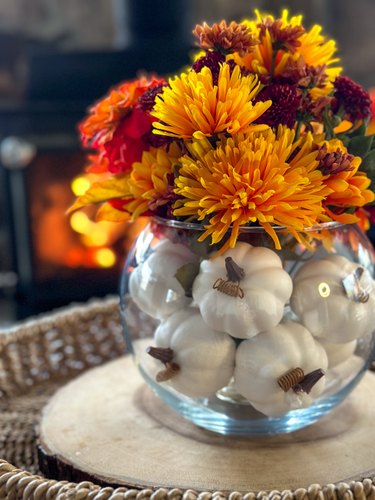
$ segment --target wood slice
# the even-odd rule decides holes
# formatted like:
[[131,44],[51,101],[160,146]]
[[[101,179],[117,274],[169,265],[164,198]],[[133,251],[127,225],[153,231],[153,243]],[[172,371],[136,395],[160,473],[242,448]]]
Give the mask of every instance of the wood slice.
[[40,426],[40,466],[43,473],[50,477],[75,481],[87,480],[113,486],[187,488],[201,490],[242,491],[295,489],[317,483],[322,485],[375,475],[375,454],[372,444],[375,437],[374,417],[375,375],[368,373],[346,402],[314,425],[291,434],[267,438],[234,438],[221,436],[194,426],[165,406],[144,383],[130,359],[128,356],[89,371],[58,391],[44,410]]

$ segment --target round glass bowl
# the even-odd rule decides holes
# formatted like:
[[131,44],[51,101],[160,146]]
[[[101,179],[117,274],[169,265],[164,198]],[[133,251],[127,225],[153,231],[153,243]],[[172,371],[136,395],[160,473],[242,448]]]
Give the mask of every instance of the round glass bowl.
[[220,253],[206,241],[199,242],[203,229],[199,225],[154,218],[139,236],[125,264],[121,284],[121,311],[127,344],[145,381],[166,404],[197,425],[218,433],[236,435],[267,435],[294,431],[314,422],[337,406],[359,382],[371,361],[374,346],[375,304],[374,259],[371,243],[356,225],[327,224],[307,231],[311,244],[302,245],[280,228],[275,228],[282,250],[276,251],[272,240],[263,228],[251,227],[242,229],[234,248]]

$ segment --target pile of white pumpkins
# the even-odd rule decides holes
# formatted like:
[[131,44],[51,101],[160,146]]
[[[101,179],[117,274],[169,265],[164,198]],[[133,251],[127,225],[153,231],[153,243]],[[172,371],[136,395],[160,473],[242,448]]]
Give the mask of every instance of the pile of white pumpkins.
[[[325,371],[344,361],[354,353],[358,338],[371,334],[374,327],[375,311],[375,283],[366,269],[342,256],[330,255],[319,260],[311,259],[300,266],[293,279],[283,268],[281,260],[275,252],[265,247],[256,247],[244,242],[238,242],[235,247],[216,257],[202,260],[185,246],[165,239],[158,243],[151,254],[132,271],[129,280],[129,296],[141,310],[160,321],[148,352],[161,366],[156,378],[158,382],[168,384],[179,393],[192,397],[209,397],[229,384],[257,410],[268,416],[279,416],[291,410],[310,406],[325,389]],[[195,261],[199,271],[193,281],[191,297],[187,296],[175,274],[181,267]],[[292,319],[283,319],[286,304],[293,310]]]

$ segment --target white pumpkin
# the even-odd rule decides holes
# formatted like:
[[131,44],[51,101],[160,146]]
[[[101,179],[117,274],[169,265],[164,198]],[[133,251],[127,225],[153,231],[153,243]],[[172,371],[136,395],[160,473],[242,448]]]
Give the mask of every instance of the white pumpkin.
[[291,301],[291,307],[300,320],[314,336],[332,343],[346,343],[371,332],[375,326],[375,284],[368,270],[342,256],[335,255],[316,261],[307,262],[299,269],[294,278],[294,286]]
[[[310,406],[316,398],[323,392],[325,384],[325,377],[315,370],[325,371],[328,365],[327,355],[323,347],[313,337],[305,327],[298,323],[286,321],[250,339],[244,340],[237,349],[234,377],[234,385],[237,391],[251,403],[254,408],[268,416],[275,417],[296,409]],[[308,383],[308,376],[314,380],[318,379],[311,389]]]
[[352,356],[356,348],[357,344],[357,339],[347,343],[331,343],[321,340],[321,343],[325,350],[327,354],[328,360],[328,368],[332,368],[347,360],[351,356]]
[[181,244],[175,244],[168,240],[164,240],[156,246],[154,251],[145,261],[140,263],[132,272],[129,279],[129,292],[131,297],[138,307],[143,311],[154,318],[161,319],[166,317],[189,304],[191,300],[185,296],[185,291],[175,276],[178,269],[185,264],[199,259],[187,247]]
[[243,242],[238,242],[235,247],[212,259],[201,261],[200,271],[193,284],[193,299],[198,306],[205,322],[214,329],[224,331],[237,338],[249,338],[278,324],[284,314],[284,306],[292,293],[292,281],[288,273],[283,270],[281,261],[276,253],[266,247],[255,247]]
[[233,339],[225,333],[213,330],[205,324],[198,310],[193,308],[187,308],[175,313],[167,319],[161,322],[155,333],[155,341],[156,347],[151,347],[148,351],[152,356],[161,361],[159,372],[156,379],[160,382],[167,381],[177,391],[191,397],[203,397],[210,396],[223,387],[230,381],[234,371],[235,343]]

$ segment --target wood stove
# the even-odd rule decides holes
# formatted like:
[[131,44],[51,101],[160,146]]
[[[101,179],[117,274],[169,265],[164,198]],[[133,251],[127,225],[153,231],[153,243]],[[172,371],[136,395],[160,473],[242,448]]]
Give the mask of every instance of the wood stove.
[[[81,116],[81,108],[77,113],[71,108],[69,116],[55,103],[52,111],[41,113],[33,109],[16,109],[0,112],[1,122],[6,124],[6,131],[0,143],[2,202],[1,220],[2,228],[0,275],[0,286],[3,296],[13,297],[17,305],[17,317],[21,318],[75,301],[82,301],[94,296],[101,296],[117,292],[117,282],[126,244],[125,228],[97,232],[97,243],[85,242],[83,233],[72,226],[72,218],[65,213],[74,198],[71,186],[73,180],[82,170],[85,162],[84,155],[78,144],[74,125]],[[87,221],[91,221],[90,232],[98,225],[87,214]],[[107,261],[104,257],[103,249],[107,249]]]

